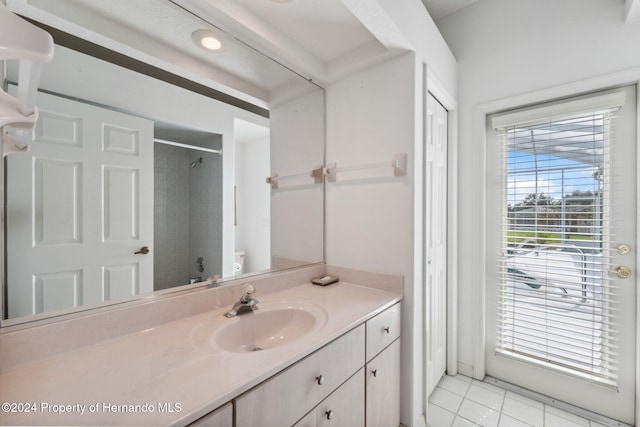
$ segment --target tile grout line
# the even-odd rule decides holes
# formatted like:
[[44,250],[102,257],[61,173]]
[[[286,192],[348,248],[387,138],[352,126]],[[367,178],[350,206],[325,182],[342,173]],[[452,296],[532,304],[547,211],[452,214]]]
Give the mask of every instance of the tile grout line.
[[502,418],[504,406],[506,399],[506,390],[503,390],[504,392],[502,399],[502,401],[500,407],[500,412],[499,414],[497,427],[501,426],[500,425],[500,422]]
[[493,385],[511,392],[517,395],[529,398],[542,404],[544,410],[543,427],[546,425],[546,418],[547,408],[551,408],[566,412],[570,414],[586,420],[590,425],[593,422],[609,426],[622,427],[634,427],[629,425],[596,413],[590,411],[541,394],[516,385],[487,376],[483,382]]
[[[478,380],[478,384],[474,384],[474,380],[468,381],[458,379],[465,383],[464,394],[458,394],[441,386],[440,388],[461,398],[459,403],[455,412],[450,412],[445,408],[432,402],[432,404],[447,412],[453,413],[453,420],[450,426],[454,425],[458,417],[463,420],[471,423],[475,425],[480,425],[473,421],[460,414],[465,401],[468,401],[483,407],[488,410],[497,412],[497,427],[504,420],[503,415],[506,416],[504,412],[508,392],[527,398],[526,394],[519,393],[506,387],[502,387],[498,384]],[[493,408],[470,398],[469,395],[473,386],[484,389],[484,393],[491,393],[498,394],[492,389],[481,387],[482,383],[496,387],[502,391],[502,398],[499,407]],[[532,399],[542,405],[542,414],[541,427],[545,427],[549,407],[556,407],[540,400]],[[574,414],[586,421],[586,427],[593,427],[594,420]],[[529,421],[525,421],[519,418],[513,418],[521,423],[534,427]],[[529,406],[527,402],[520,402],[523,404]],[[560,416],[558,413],[553,416]]]

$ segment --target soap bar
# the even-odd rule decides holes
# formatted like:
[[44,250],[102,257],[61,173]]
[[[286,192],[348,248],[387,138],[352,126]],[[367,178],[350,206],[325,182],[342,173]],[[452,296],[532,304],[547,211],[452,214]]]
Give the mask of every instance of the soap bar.
[[314,279],[312,279],[312,283],[318,285],[322,286],[326,286],[330,284],[335,283],[339,281],[339,277],[335,276],[326,275],[326,276],[319,277]]

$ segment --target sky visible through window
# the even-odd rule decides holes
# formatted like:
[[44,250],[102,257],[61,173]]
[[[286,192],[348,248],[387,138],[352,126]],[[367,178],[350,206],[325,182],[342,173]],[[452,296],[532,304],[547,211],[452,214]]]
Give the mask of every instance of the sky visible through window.
[[[542,194],[560,200],[563,196],[572,194],[575,190],[595,192],[599,189],[599,181],[593,178],[599,167],[552,156],[534,155],[510,152],[509,157],[509,176],[508,181],[509,203],[521,203],[529,194]],[[537,164],[537,172],[531,169],[536,169]],[[523,169],[527,169],[526,173]]]
[[602,188],[599,178],[603,161],[604,114],[594,114],[586,117],[513,128],[507,131],[506,139],[507,153],[507,178],[508,204],[512,206],[520,204],[531,194],[542,194],[559,202],[566,196],[570,195],[577,190],[581,192],[589,191],[593,193]]

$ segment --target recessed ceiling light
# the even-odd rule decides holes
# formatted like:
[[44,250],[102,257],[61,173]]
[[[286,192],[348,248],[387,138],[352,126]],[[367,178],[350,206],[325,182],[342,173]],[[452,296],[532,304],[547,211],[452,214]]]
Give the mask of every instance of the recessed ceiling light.
[[271,0],[272,2],[277,3],[289,3],[293,1],[294,0]]
[[191,37],[194,43],[198,46],[208,51],[213,52],[219,52],[223,50],[223,45],[221,41],[221,37],[213,31],[208,29],[202,29],[193,32]]
[[207,37],[203,37],[200,41],[201,45],[207,49],[212,50],[218,50],[222,48],[222,44],[221,43],[217,38],[210,36],[205,36]]

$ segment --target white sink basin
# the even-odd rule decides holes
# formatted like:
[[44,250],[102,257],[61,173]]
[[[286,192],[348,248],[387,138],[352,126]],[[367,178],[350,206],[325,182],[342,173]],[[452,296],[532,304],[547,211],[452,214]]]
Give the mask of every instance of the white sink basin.
[[235,352],[247,352],[270,349],[288,344],[320,328],[326,323],[327,317],[326,311],[317,305],[307,302],[273,302],[271,303],[260,303],[258,310],[242,314],[229,319],[217,328],[212,337],[211,343],[224,351]]

